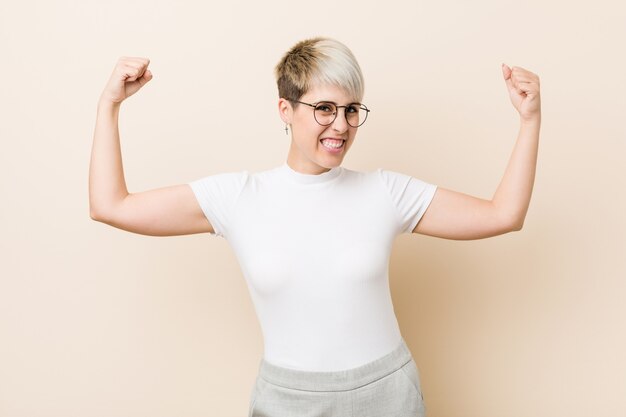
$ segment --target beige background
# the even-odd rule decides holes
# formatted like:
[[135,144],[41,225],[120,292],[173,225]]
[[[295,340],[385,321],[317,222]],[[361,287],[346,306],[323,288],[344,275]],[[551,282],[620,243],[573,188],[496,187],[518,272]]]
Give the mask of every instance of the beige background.
[[289,142],[276,111],[277,94],[272,69],[282,54],[299,39],[321,34],[337,38],[352,48],[364,71],[370,116],[343,165],[363,171],[383,167],[488,199],[498,186],[518,131],[518,116],[508,98],[500,67],[501,62],[530,69],[541,77],[543,118],[538,170],[532,202],[523,231],[485,240],[461,242],[405,234],[396,240],[390,266],[392,293],[402,331],[421,370],[429,417],[626,416],[626,268],[624,74],[625,9],[621,2],[602,0],[587,4],[567,1],[319,2],[82,1],[78,0],[15,2],[0,2],[1,99],[0,104],[0,217],[0,417],[79,416],[244,416],[262,352],[262,335],[236,259],[227,241],[205,235],[160,238],[127,233],[88,218],[88,170],[97,99],[120,55],[150,57],[154,80],[122,106],[120,125],[127,186],[131,192],[186,182],[217,172],[268,169],[285,161]]

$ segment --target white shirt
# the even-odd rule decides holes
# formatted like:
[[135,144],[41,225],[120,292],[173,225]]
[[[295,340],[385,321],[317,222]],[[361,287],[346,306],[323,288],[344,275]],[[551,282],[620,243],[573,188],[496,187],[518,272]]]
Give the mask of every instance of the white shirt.
[[388,265],[394,239],[401,233],[411,233],[430,203],[437,187],[407,175],[383,169],[367,172],[354,171],[340,166],[318,175],[303,174],[295,171],[285,162],[281,166],[252,174],[247,171],[214,174],[189,183],[202,209],[215,231],[212,235],[224,237],[233,248],[248,286],[264,337],[264,360],[279,366],[306,371],[336,371],[357,367],[387,354],[399,344],[401,335],[393,307],[389,288]]

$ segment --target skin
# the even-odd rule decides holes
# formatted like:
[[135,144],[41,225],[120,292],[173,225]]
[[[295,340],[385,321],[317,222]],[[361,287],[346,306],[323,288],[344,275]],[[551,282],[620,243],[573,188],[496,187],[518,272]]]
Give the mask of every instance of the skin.
[[502,75],[512,104],[519,114],[520,122],[518,137],[501,181],[492,199],[487,200],[439,187],[425,214],[412,232],[443,238],[459,240],[480,239],[521,230],[529,205],[535,177],[541,119],[540,92],[540,81],[537,75],[521,67],[512,67],[502,64]]
[[[539,76],[521,67],[509,67],[502,63],[502,75],[512,104],[520,117],[520,127],[517,140],[502,179],[492,199],[483,199],[441,187],[438,188],[427,210],[413,232],[442,238],[458,240],[480,239],[521,230],[529,206],[535,175],[541,119],[540,92]],[[335,121],[327,127],[321,126],[313,119],[312,108],[301,104],[294,110],[289,100],[279,99],[278,108],[281,119],[292,127],[292,139],[287,160],[288,165],[298,172],[316,175],[340,165],[353,142],[358,129],[348,126],[343,114],[339,114]],[[324,100],[333,101],[339,104],[346,104],[356,101],[338,86],[314,86],[299,100],[310,103]],[[342,152],[337,155],[326,152],[319,140],[325,137],[335,137],[347,139]]]
[[[126,186],[122,164],[118,120],[121,103],[140,89],[154,77],[148,68],[149,59],[140,57],[120,57],[99,100],[89,173],[90,218],[121,229],[141,234],[159,236],[171,236],[213,231],[187,183],[138,192],[129,193]],[[541,119],[539,76],[521,67],[509,67],[502,64],[502,75],[512,104],[520,116],[519,133],[501,182],[491,199],[482,199],[439,186],[427,210],[412,232],[454,240],[480,239],[521,229],[528,209],[534,183]],[[342,107],[336,120],[329,126],[321,126],[314,120],[312,108],[302,105],[293,108],[290,102],[280,98],[278,108],[281,119],[291,125],[292,137],[287,162],[292,169],[305,174],[320,174],[340,165],[355,139],[357,128],[350,127],[345,120]],[[356,101],[340,88],[331,86],[315,86],[299,99],[306,102],[329,100],[341,105]],[[324,137],[339,137],[347,140],[341,153],[333,155],[325,150],[319,140]]]
[[[283,121],[291,126],[292,138],[286,163],[294,170],[302,173],[316,175],[327,171],[334,167],[340,166],[346,154],[352,145],[358,129],[350,126],[347,122],[344,115],[345,108],[338,109],[339,113],[333,123],[328,126],[320,126],[313,117],[313,108],[300,104],[294,109],[291,102],[282,98],[278,102],[279,115]],[[330,85],[319,85],[311,87],[299,100],[308,103],[315,103],[321,101],[332,101],[340,105],[346,105],[357,101],[344,90],[336,86]],[[319,140],[326,137],[347,139],[340,153],[335,154],[327,151]]]

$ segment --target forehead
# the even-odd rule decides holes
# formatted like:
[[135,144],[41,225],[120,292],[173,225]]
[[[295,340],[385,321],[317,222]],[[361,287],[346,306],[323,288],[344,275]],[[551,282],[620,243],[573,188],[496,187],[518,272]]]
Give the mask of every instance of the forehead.
[[346,90],[336,85],[322,84],[314,85],[301,97],[312,102],[325,101],[331,101],[339,104],[357,102],[356,98],[352,97]]

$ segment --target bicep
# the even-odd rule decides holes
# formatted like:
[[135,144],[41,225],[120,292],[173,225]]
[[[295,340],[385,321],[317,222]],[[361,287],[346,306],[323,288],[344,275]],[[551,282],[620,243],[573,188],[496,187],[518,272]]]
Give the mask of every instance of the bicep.
[[412,232],[447,239],[462,240],[481,239],[506,233],[515,230],[511,225],[510,221],[500,214],[491,200],[486,200],[462,193],[438,187],[426,211]]
[[203,212],[189,184],[181,184],[130,194],[115,206],[111,208],[98,220],[117,228],[135,233],[154,236],[167,236],[184,235],[205,232],[213,233],[213,228]]

